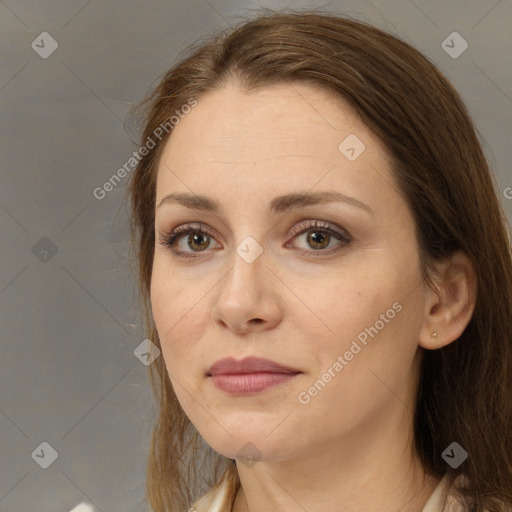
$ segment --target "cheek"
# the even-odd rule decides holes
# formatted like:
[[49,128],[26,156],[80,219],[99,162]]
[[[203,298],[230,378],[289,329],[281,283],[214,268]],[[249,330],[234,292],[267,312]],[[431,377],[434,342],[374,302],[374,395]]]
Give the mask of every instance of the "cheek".
[[382,257],[379,265],[366,265],[359,270],[352,268],[352,272],[344,272],[334,279],[322,279],[309,287],[302,283],[294,289],[299,297],[309,291],[307,303],[312,305],[311,309],[298,316],[298,326],[303,333],[302,339],[310,345],[307,351],[315,358],[315,372],[324,372],[336,362],[338,355],[347,355],[347,365],[354,367],[365,366],[364,375],[350,372],[350,379],[358,380],[368,378],[370,368],[375,368],[387,375],[409,364],[417,347],[417,341],[421,316],[421,302],[418,303],[420,288],[413,288],[414,275],[406,275],[405,270],[400,275],[397,269],[382,264]]
[[175,285],[171,285],[174,281],[167,278],[160,279],[161,275],[156,271],[152,284],[151,293],[151,301],[153,316],[160,341],[161,352],[172,387],[182,408],[189,417],[193,414],[194,404],[189,394],[197,394],[195,375],[202,369],[197,366],[197,358],[192,353],[195,341],[192,337],[198,337],[198,330],[191,324],[197,316],[193,314],[195,310],[191,310],[186,300]]
[[191,374],[192,371],[198,371],[197,365],[198,357],[197,350],[198,342],[203,336],[208,317],[208,312],[211,308],[203,294],[197,294],[195,285],[191,284],[187,287],[183,287],[183,281],[160,267],[156,265],[153,272],[151,291],[151,304],[153,316],[158,333],[162,352],[168,371],[177,377]]
[[[297,321],[301,322],[310,332],[315,329],[318,336],[343,340],[355,335],[358,331],[377,319],[379,313],[384,311],[391,306],[394,301],[389,298],[397,295],[390,289],[393,283],[387,282],[378,282],[378,277],[371,276],[365,269],[362,273],[352,268],[339,271],[334,270],[328,275],[311,280],[297,279],[293,284],[294,295],[299,299],[297,303]],[[315,340],[316,336],[312,336],[311,341]]]
[[157,265],[155,265],[152,276],[151,291],[151,306],[153,316],[160,340],[163,354],[166,361],[176,359],[165,357],[180,351],[179,334],[184,325],[189,319],[186,314],[184,295],[183,291],[180,292],[177,285],[177,281],[173,279]]
[[188,304],[190,297],[189,288],[183,286],[183,282],[166,260],[166,256],[160,254],[158,248],[154,260],[151,284],[151,305],[154,319],[162,342],[175,331],[180,328],[180,323],[184,321],[189,321],[190,317],[186,318],[187,309],[191,308]]

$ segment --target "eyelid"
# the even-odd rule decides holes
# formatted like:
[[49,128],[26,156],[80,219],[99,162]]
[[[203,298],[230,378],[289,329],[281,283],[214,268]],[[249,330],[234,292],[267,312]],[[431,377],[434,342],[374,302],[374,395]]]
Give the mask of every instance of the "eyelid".
[[[319,258],[326,257],[337,254],[354,242],[352,235],[336,224],[327,221],[307,219],[296,224],[288,235],[292,238],[284,244],[285,248],[293,247],[293,238],[304,235],[309,231],[323,231],[334,237],[339,243],[333,247],[326,249],[303,249],[295,248],[298,253],[302,256]],[[210,250],[198,251],[177,250],[175,247],[182,237],[191,233],[202,233],[213,239],[217,243],[217,236],[213,230],[200,222],[183,224],[167,232],[160,233],[159,239],[160,245],[170,250],[176,258],[180,258],[184,260],[200,259],[203,255],[203,253],[208,254]]]
[[[200,258],[203,252],[207,254],[208,250],[196,252],[192,251],[181,251],[174,249],[177,242],[181,237],[192,232],[201,232],[216,240],[217,235],[213,230],[199,222],[194,223],[187,223],[170,230],[160,233],[159,241],[162,246],[167,247],[178,257],[187,258]],[[288,236],[294,237],[307,233],[307,231],[316,229],[319,231],[324,231],[334,235],[342,247],[349,246],[355,239],[344,229],[327,221],[311,220],[300,221],[290,232]],[[339,247],[322,250],[298,250],[301,255],[309,255],[326,256],[341,251]],[[285,247],[290,247],[290,242],[286,241]]]
[[324,230],[334,232],[340,236],[348,239],[352,240],[353,238],[346,230],[338,226],[327,221],[311,220],[307,220],[301,221],[290,231],[290,236],[295,236],[298,234],[303,234],[304,231],[315,228],[319,230]]
[[169,241],[170,239],[177,240],[181,236],[186,234],[190,231],[199,232],[203,232],[213,238],[217,237],[216,233],[211,229],[205,225],[199,222],[192,222],[181,225],[168,231],[166,230],[162,231],[159,236],[159,241],[162,245],[166,246],[170,246]]
[[[340,236],[344,236],[349,239],[353,239],[353,237],[344,229],[334,224],[327,221],[323,221],[307,219],[307,220],[300,221],[289,231],[288,236],[294,236],[302,232],[307,229],[312,229],[314,228],[330,230],[337,232]],[[168,231],[164,231],[160,237],[161,241],[162,236],[166,239],[173,234],[185,234],[189,229],[192,230],[202,231],[215,238],[217,235],[215,231],[200,222],[191,222],[179,226]]]

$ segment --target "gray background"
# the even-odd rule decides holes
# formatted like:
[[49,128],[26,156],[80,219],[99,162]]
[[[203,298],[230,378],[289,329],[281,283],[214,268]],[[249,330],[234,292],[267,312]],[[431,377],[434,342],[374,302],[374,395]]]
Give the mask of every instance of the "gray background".
[[[461,93],[476,124],[496,177],[497,189],[508,216],[512,219],[511,131],[512,121],[512,40],[510,34],[512,4],[510,0],[322,1],[301,2],[212,0],[168,1],[0,0],[0,85],[1,151],[0,222],[2,236],[0,272],[1,355],[0,364],[0,512],[68,512],[81,501],[93,503],[97,511],[147,511],[144,498],[145,468],[148,442],[156,412],[147,377],[147,368],[133,353],[144,338],[140,308],[135,299],[134,278],[127,260],[129,246],[125,211],[120,209],[127,178],[100,201],[91,192],[110,178],[135,150],[123,121],[127,111],[176,60],[180,50],[215,28],[225,27],[257,13],[262,6],[273,8],[314,8],[344,13],[374,24],[407,40],[436,63]],[[440,44],[455,30],[470,44],[458,58],[450,57]],[[30,46],[45,31],[57,41],[58,49],[45,60]],[[58,458],[45,470],[37,462],[51,455],[40,443],[47,442],[58,452]]]

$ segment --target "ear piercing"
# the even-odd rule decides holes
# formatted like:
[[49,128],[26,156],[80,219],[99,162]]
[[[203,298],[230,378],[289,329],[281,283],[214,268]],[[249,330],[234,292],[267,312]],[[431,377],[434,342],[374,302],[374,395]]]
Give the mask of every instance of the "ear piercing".
[[437,340],[438,336],[438,333],[436,329],[432,334],[431,336],[432,338]]

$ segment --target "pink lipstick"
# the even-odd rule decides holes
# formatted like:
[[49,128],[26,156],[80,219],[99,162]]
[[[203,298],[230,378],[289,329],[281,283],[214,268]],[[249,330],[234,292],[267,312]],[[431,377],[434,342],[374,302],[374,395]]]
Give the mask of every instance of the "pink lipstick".
[[218,388],[230,394],[248,394],[260,392],[280,384],[291,380],[297,375],[301,373],[299,370],[286,366],[270,360],[251,356],[238,361],[233,358],[225,358],[218,361],[211,367],[207,374],[211,379],[213,384]]

